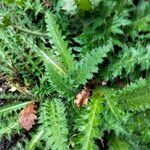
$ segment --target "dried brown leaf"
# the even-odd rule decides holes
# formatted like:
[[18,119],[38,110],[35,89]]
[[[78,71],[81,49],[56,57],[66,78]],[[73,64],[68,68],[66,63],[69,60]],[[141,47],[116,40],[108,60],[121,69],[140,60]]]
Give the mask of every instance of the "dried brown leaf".
[[48,8],[52,7],[52,3],[47,0],[45,0],[43,1],[44,7]]
[[78,108],[79,107],[80,107],[84,105],[87,105],[89,99],[90,93],[90,88],[88,86],[84,87],[84,88],[80,93],[76,95],[76,98],[74,102]]
[[35,125],[35,120],[37,120],[37,116],[36,115],[35,116],[36,112],[34,108],[34,106],[35,108],[34,103],[30,103],[32,104],[26,105],[28,106],[24,108],[20,113],[19,122],[21,127],[28,131],[32,128],[33,125]]

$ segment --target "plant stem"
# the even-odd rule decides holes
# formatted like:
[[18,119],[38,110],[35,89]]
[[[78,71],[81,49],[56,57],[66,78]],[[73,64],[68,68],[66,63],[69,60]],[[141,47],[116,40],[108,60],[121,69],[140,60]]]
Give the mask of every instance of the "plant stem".
[[22,29],[24,28],[17,26],[13,26],[20,31],[30,34],[41,36],[49,36],[45,33],[42,33],[37,31],[33,31],[26,29]]

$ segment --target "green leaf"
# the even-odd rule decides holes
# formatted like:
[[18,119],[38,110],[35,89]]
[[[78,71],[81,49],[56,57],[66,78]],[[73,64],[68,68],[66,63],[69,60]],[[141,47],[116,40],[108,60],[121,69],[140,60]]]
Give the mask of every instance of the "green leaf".
[[34,150],[36,145],[37,145],[37,142],[38,144],[41,139],[43,135],[43,132],[45,131],[41,130],[40,131],[33,135],[31,141],[28,141],[27,146],[26,144],[25,150]]
[[74,84],[77,86],[81,85],[85,85],[87,81],[88,80],[92,78],[93,77],[93,73],[99,72],[98,71],[98,64],[102,63],[104,58],[106,57],[108,52],[111,51],[111,50],[113,47],[111,42],[108,42],[106,46],[105,44],[104,46],[93,49],[90,53],[87,53],[84,57],[76,66],[71,75],[72,76],[74,80]]
[[66,70],[66,71],[72,68],[73,66],[73,61],[74,59],[70,48],[68,48],[68,44],[64,39],[62,34],[56,22],[55,21],[54,17],[51,12],[47,12],[45,18],[47,24],[47,28],[48,34],[50,38],[50,43],[54,46],[53,48],[57,50],[59,53],[60,51],[60,57],[63,65],[65,66]]
[[19,123],[17,117],[14,119],[15,118],[11,119],[13,118],[8,118],[10,119],[6,121],[5,119],[4,122],[5,120],[5,124],[2,119],[1,122],[2,122],[0,126],[0,141],[4,135],[6,137],[9,139],[11,139],[12,132],[13,133],[18,133],[16,132],[20,133],[19,129],[20,131],[20,128]]
[[142,80],[137,81],[136,83],[132,83],[125,88],[124,89],[122,92],[121,97],[120,95],[121,103],[122,107],[126,109],[126,110],[139,111],[143,110],[143,111],[150,108],[150,79],[146,80],[147,81],[140,79]]
[[129,144],[124,141],[123,141],[116,136],[114,135],[110,135],[109,142],[109,150],[132,150],[131,146],[129,146]]
[[54,149],[63,150],[67,149],[68,133],[68,128],[66,116],[65,112],[65,108],[63,104],[60,100],[61,99],[52,99],[54,100],[49,100],[45,101],[40,111],[40,123],[42,123],[42,130],[44,131],[43,136],[44,141],[45,139],[46,145],[45,149]]
[[101,121],[100,114],[102,113],[103,109],[102,104],[104,100],[103,95],[103,94],[100,89],[96,89],[94,92],[92,97],[91,98],[91,102],[89,102],[88,106],[81,112],[80,113],[80,117],[81,118],[77,119],[75,128],[78,127],[78,130],[79,134],[76,139],[76,142],[79,148],[77,149],[84,150],[90,150],[97,149],[97,145],[96,147],[94,140],[96,138],[100,138],[102,135],[101,131],[99,129],[100,124],[101,126]]
[[89,0],[76,0],[77,5],[79,9],[79,10],[86,11],[90,11],[91,10],[91,6],[92,6]]
[[1,108],[0,111],[0,117],[5,116],[13,112],[15,112],[20,109],[24,107],[28,104],[34,101],[28,101],[26,102],[22,102],[17,104],[7,105]]

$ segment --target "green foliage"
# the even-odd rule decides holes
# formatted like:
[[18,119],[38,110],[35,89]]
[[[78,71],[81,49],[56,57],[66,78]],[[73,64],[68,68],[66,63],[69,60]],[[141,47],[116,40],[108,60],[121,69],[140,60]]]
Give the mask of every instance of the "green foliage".
[[[46,101],[41,108],[40,119],[40,123],[42,123],[42,129],[44,132],[43,138],[46,143],[46,149],[58,149],[62,150],[63,149],[67,149],[68,134],[67,123],[65,112],[65,107],[64,107],[62,102],[58,99],[55,99],[51,101],[49,100]],[[49,129],[48,131],[46,130]]]
[[[85,85],[87,81],[88,80],[92,78],[93,77],[93,73],[94,73],[98,72],[98,68],[97,65],[101,63],[102,63],[103,59],[106,57],[108,52],[112,49],[112,45],[111,42],[109,42],[105,45],[107,46],[99,47],[94,49],[89,53],[86,54],[84,58],[80,61],[81,62],[77,64],[76,68],[75,68],[73,73],[71,75],[75,81],[74,80],[76,86],[77,85],[81,85],[79,84]],[[88,60],[92,59],[92,62]]]
[[28,101],[26,102],[22,102],[15,104],[17,103],[12,104],[8,104],[5,106],[1,107],[0,114],[0,118],[1,122],[0,127],[0,140],[4,135],[9,139],[11,139],[11,135],[14,133],[20,133],[20,128],[18,120],[18,110],[20,110],[25,107],[25,106],[31,102],[32,101]]
[[111,135],[110,139],[109,140],[109,150],[118,150],[122,149],[123,150],[127,150],[131,149],[129,145],[127,144],[129,143],[125,143],[125,142],[121,140],[117,137],[115,135]]
[[134,114],[127,124],[127,126],[129,133],[131,133],[132,138],[134,139],[138,142],[140,143],[136,144],[139,146],[144,144],[142,143],[149,143],[150,136],[150,132],[149,127],[150,129],[149,120],[149,113],[150,113],[148,109],[147,111],[143,112],[141,112]]
[[71,55],[71,51],[68,47],[68,46],[67,42],[65,42],[61,34],[61,31],[60,31],[58,26],[55,21],[51,13],[49,12],[46,13],[46,18],[47,28],[50,38],[51,38],[50,43],[54,45],[54,47],[57,47],[53,49],[55,50],[56,49],[60,54],[61,59],[62,63],[64,66],[66,70],[71,69],[73,66],[73,55]]
[[[39,61],[33,61],[39,58],[36,57],[38,56],[35,56],[34,52],[28,49],[28,46],[24,43],[25,39],[26,38],[18,35],[14,35],[15,33],[11,28],[7,30],[10,32],[4,32],[6,31],[1,32],[1,40],[6,44],[2,47],[1,52],[3,55],[1,62],[6,67],[4,68],[8,68],[10,73],[15,77],[22,76],[19,78],[23,78],[25,84],[30,84],[32,83],[31,80],[33,81],[36,77],[37,76],[41,76],[42,74],[42,67],[40,67],[42,62],[38,60]],[[6,56],[9,60],[8,63],[5,63]],[[26,51],[25,52],[22,46],[26,47]],[[34,77],[31,77],[32,74],[34,74]],[[4,51],[6,52],[3,53],[3,51]],[[14,32],[14,34],[11,33]],[[7,44],[8,43],[10,44]],[[21,70],[18,70],[19,69]]]
[[135,35],[136,33],[136,29],[139,33],[139,31],[143,31],[144,32],[149,31],[150,15],[150,8],[149,10],[150,6],[149,3],[145,1],[140,1],[138,5],[138,7],[136,7],[134,12],[135,16],[134,15],[132,27],[133,30],[130,31],[134,33],[132,34]]
[[6,115],[13,113],[11,112],[16,112],[17,110],[22,108],[26,106],[28,104],[32,102],[33,101],[28,101],[26,102],[19,103],[17,104],[7,105],[1,108],[0,113],[0,117],[1,117],[8,116]]
[[11,101],[17,100],[21,100],[19,99],[24,100],[28,100],[29,98],[29,97],[23,94],[18,94],[20,95],[13,93],[14,94],[10,93],[6,94],[5,93],[1,93],[0,95],[0,99],[5,100],[5,103],[8,99],[8,101],[13,100]]
[[[120,77],[126,75],[124,76],[128,76],[131,72],[134,73],[137,65],[139,66],[140,70],[149,70],[150,66],[150,50],[148,46],[144,48],[139,44],[135,46],[137,47],[133,47],[129,48],[125,46],[121,52],[119,54],[117,59],[110,62],[110,66],[108,67],[108,71],[105,78],[108,79],[112,79],[117,77],[120,76]],[[123,72],[123,71],[125,71],[124,75]]]
[[103,43],[105,43],[110,39],[116,44],[122,45],[123,43],[122,39],[118,40],[120,34],[124,34],[125,30],[123,30],[125,27],[130,25],[132,23],[131,22],[128,18],[129,13],[128,12],[126,9],[127,5],[130,5],[126,2],[121,1],[109,1],[106,3],[105,1],[101,1],[98,8],[96,7],[93,11],[93,13],[89,14],[88,18],[85,20],[83,20],[83,32],[76,37],[75,40],[75,41],[79,43],[82,47],[77,48],[78,51],[82,51],[84,54],[92,48],[93,48],[97,47]]
[[86,11],[92,11],[93,8],[98,5],[101,0],[68,0],[70,1],[66,0],[63,0],[57,3],[62,7],[63,11],[64,9],[67,13],[72,14],[73,14],[77,12],[78,9],[81,14],[81,12],[84,13]]
[[103,109],[102,105],[103,101],[103,93],[98,89],[99,90],[95,90],[92,97],[91,96],[91,101],[88,106],[89,107],[84,108],[80,113],[79,117],[77,119],[75,129],[76,127],[79,133],[77,135],[76,142],[78,145],[78,149],[86,150],[91,149],[95,149],[99,148],[95,145],[95,143],[94,139],[99,138],[100,138],[102,133],[99,128],[101,124],[101,120],[100,115],[102,113]]
[[1,123],[0,128],[1,126],[0,133],[1,136],[0,137],[1,140],[4,135],[6,136],[4,137],[8,137],[6,138],[11,139],[12,132],[13,133],[18,133],[16,132],[20,133],[19,129],[20,130],[19,124],[17,119],[11,119],[11,122],[10,120],[8,121],[4,120],[5,122],[6,123]]
[[[27,150],[42,149],[63,150],[72,149],[93,150],[101,148],[113,150],[121,149],[128,150],[136,149],[147,150],[150,146],[150,52],[150,30],[149,26],[150,22],[150,5],[148,1],[144,0],[133,1],[131,0],[62,0],[37,1],[25,0],[2,0],[0,6],[0,140],[0,149],[23,149]],[[38,117],[35,125],[30,131],[24,131],[19,124],[20,111],[24,109],[30,102],[35,102],[35,115]],[[9,81],[8,84],[12,84],[19,85],[17,90],[12,93],[3,82],[3,78]],[[84,99],[88,100],[87,104],[79,108],[75,105],[77,100],[84,104]],[[7,143],[12,142],[14,137],[17,137],[15,141],[7,147],[3,141]],[[21,89],[27,90],[31,94],[21,93]],[[83,89],[87,89],[91,92],[87,93]]]
[[136,83],[134,83],[128,86],[122,91],[121,98],[122,104],[120,105],[123,105],[125,109],[135,111],[139,111],[143,110],[143,111],[150,108],[150,80],[147,80],[147,81],[140,79],[142,80],[140,80]]
[[91,8],[91,4],[89,0],[76,0],[76,4],[77,4],[79,10],[85,11],[89,11]]
[[28,141],[25,147],[26,150],[32,150],[36,148],[37,147],[41,148],[39,147],[41,147],[39,140],[40,141],[43,134],[43,130],[40,130],[40,131],[35,134],[36,133],[32,134],[32,138],[31,141]]

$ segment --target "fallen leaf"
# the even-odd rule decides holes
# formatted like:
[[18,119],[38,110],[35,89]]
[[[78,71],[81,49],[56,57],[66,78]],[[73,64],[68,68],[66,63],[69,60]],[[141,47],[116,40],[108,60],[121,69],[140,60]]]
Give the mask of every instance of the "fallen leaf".
[[51,4],[48,0],[45,0],[43,1],[44,7],[49,8],[52,6],[52,2]]
[[19,91],[19,92],[24,94],[25,95],[31,95],[30,91],[25,87],[20,86],[17,82],[17,84],[10,84],[10,87],[12,87],[8,90],[12,92]]
[[22,86],[19,87],[18,85],[17,89],[19,92],[24,94],[25,95],[31,95],[30,91],[25,87],[20,87]]
[[9,91],[12,92],[14,92],[18,89],[12,84],[10,84],[11,89],[10,87]]
[[126,85],[126,83],[122,81],[118,81],[116,82],[120,89],[123,89]]
[[19,115],[20,115],[19,118],[19,122],[21,127],[28,131],[33,127],[34,124],[35,126],[35,120],[37,120],[37,116],[36,115],[35,116],[36,112],[34,108],[34,106],[35,108],[34,103],[30,103],[32,104],[27,105],[27,107],[26,107],[21,111]]
[[106,86],[107,85],[107,81],[103,80],[102,82],[102,86]]
[[0,87],[0,92],[4,92],[5,91],[1,88]]
[[88,87],[90,86],[85,86],[83,90],[78,94],[77,93],[76,98],[74,102],[78,108],[79,107],[80,107],[84,105],[87,105],[89,98],[90,94],[90,90],[92,90]]

